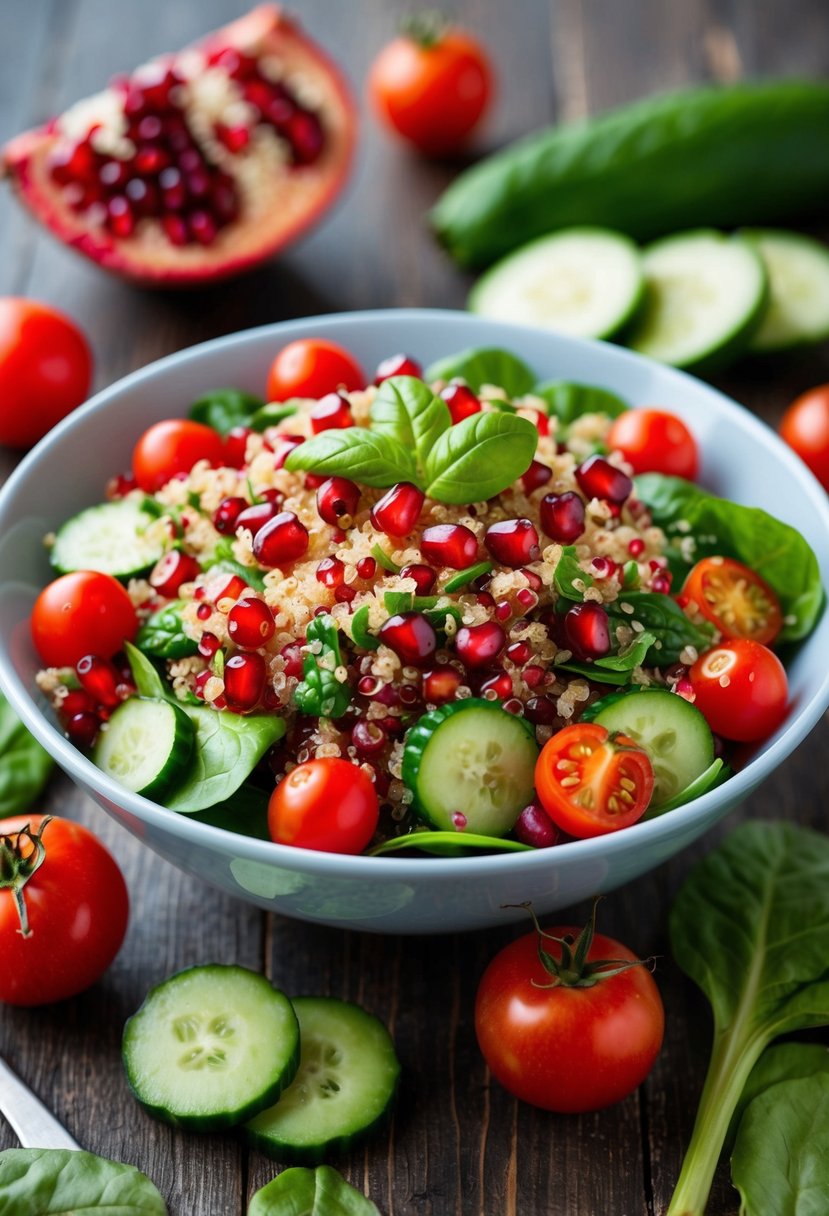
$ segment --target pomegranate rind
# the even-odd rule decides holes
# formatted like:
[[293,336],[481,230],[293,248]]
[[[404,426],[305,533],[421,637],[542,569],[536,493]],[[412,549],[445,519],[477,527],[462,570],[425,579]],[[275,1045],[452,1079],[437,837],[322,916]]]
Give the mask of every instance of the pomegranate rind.
[[[164,237],[156,221],[143,221],[131,237],[120,239],[101,226],[93,226],[68,206],[49,175],[49,155],[62,138],[55,120],[12,139],[0,153],[0,176],[6,175],[25,207],[63,242],[107,270],[141,284],[160,286],[196,286],[237,275],[268,259],[310,229],[332,205],[346,183],[353,159],[357,124],[356,106],[349,86],[336,64],[277,5],[265,4],[196,43],[192,49],[206,53],[229,46],[246,54],[269,55],[290,65],[291,73],[303,78],[315,96],[326,135],[323,151],[314,163],[294,168],[284,164],[276,157],[263,173],[261,163],[251,167],[260,171],[256,181],[239,177],[240,160],[231,169],[243,199],[243,216],[219,231],[212,245],[174,246]],[[111,89],[84,100],[84,107],[111,106]]]

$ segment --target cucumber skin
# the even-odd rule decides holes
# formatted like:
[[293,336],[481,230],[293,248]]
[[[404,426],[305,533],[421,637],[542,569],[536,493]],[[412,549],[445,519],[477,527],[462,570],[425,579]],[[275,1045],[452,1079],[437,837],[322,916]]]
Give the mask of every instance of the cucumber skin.
[[[829,249],[821,242],[810,236],[777,228],[770,229],[745,229],[738,232],[738,236],[753,247],[763,259],[761,244],[764,239],[796,244],[808,250],[817,249],[829,260]],[[773,356],[791,352],[795,352],[811,347],[829,339],[829,324],[813,333],[790,338],[783,343],[761,344],[755,340],[762,329],[761,323],[750,339],[748,350],[752,356]],[[769,271],[769,297],[772,290],[771,275]]]
[[483,267],[532,239],[562,227],[594,225],[615,228],[641,242],[685,228],[768,224],[784,218],[819,213],[829,188],[829,85],[817,81],[793,80],[690,89],[640,101],[579,124],[543,130],[508,147],[461,174],[439,200],[429,216],[438,239],[462,266]]

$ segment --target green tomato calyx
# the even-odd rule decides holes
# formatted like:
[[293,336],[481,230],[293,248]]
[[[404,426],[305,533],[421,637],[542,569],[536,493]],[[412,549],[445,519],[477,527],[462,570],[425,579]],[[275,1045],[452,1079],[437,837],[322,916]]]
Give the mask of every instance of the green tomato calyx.
[[[549,983],[542,984],[532,979],[532,986],[540,988],[573,987],[584,988],[592,987],[633,967],[646,966],[652,968],[654,960],[601,959],[588,961],[588,955],[595,936],[596,915],[600,897],[594,900],[590,919],[575,937],[569,934],[559,937],[542,930],[531,903],[504,906],[524,908],[531,917],[536,931],[538,957],[544,969],[551,978]],[[560,958],[555,957],[545,947],[545,942],[554,942],[560,949]]]
[[29,823],[13,836],[7,835],[0,836],[0,890],[7,889],[11,891],[16,904],[20,925],[19,931],[24,938],[31,936],[24,893],[25,886],[46,858],[46,850],[41,836],[52,817],[46,815],[35,833]]

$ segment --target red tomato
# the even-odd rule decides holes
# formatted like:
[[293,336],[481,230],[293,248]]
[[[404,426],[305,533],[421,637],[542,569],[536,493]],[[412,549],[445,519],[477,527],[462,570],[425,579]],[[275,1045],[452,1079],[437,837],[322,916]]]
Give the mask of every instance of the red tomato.
[[610,735],[604,727],[594,723],[575,723],[560,730],[550,738],[543,748],[536,764],[535,783],[538,795],[548,814],[562,830],[577,838],[594,837],[626,827],[640,819],[650,801],[654,784],[654,775],[649,756],[635,741],[621,734]]
[[283,348],[274,359],[268,374],[267,395],[269,400],[282,401],[295,397],[320,398],[339,389],[352,391],[364,388],[367,382],[364,372],[346,349],[332,342],[322,339],[310,338],[294,341]]
[[641,408],[627,410],[613,421],[606,441],[610,450],[620,450],[636,474],[654,472],[695,480],[698,468],[698,449],[693,435],[682,420],[671,413],[654,409]]
[[683,602],[693,601],[701,614],[726,638],[749,638],[757,642],[768,645],[776,638],[782,626],[782,611],[776,594],[761,577],[737,560],[715,556],[702,559],[692,568],[683,586],[681,596]]
[[125,640],[132,641],[137,631],[137,618],[134,606],[125,588],[110,575],[92,571],[76,571],[59,578],[45,587],[36,600],[31,616],[31,632],[36,649],[47,666],[74,666],[84,655],[91,654],[109,658],[122,648]]
[[459,29],[424,29],[422,19],[409,33],[394,40],[381,51],[372,64],[368,81],[369,97],[377,114],[386,125],[426,155],[445,156],[459,151],[489,105],[493,90],[493,72],[488,54],[477,40]]
[[133,451],[132,465],[135,478],[139,487],[149,494],[158,490],[179,473],[188,473],[199,460],[207,460],[212,467],[225,464],[225,446],[219,434],[209,426],[188,419],[170,419],[155,424],[140,437]]
[[780,433],[785,442],[797,453],[826,489],[829,490],[829,383],[812,389],[795,400],[785,413],[780,425]]
[[270,798],[268,818],[270,836],[275,842],[320,851],[353,854],[360,853],[369,843],[376,829],[379,811],[377,795],[373,783],[360,768],[343,759],[327,757],[308,761],[298,766],[279,782]]
[[[581,930],[568,925],[520,937],[493,958],[480,981],[475,1005],[475,1025],[479,1046],[493,1075],[513,1096],[538,1107],[563,1113],[593,1111],[623,1099],[637,1087],[649,1073],[661,1047],[664,1028],[664,1010],[656,983],[646,965],[633,966],[584,986],[556,983],[538,957],[539,940],[547,953],[560,962],[563,947],[552,938],[576,938]],[[635,955],[617,940],[595,934],[586,955],[587,964],[601,960],[635,961]]]
[[[0,1001],[14,1005],[39,1005],[62,1000],[85,990],[96,981],[117,955],[127,928],[129,904],[125,881],[113,857],[95,836],[82,825],[66,820],[34,815],[0,821],[0,854],[3,874],[14,873],[26,880],[21,887],[29,933],[21,933],[21,922],[12,886],[0,886]],[[38,832],[45,856],[36,867]],[[31,836],[24,831],[31,824]]]
[[86,399],[92,377],[92,355],[85,336],[70,319],[58,311],[38,302],[15,297],[0,298],[0,443],[17,448],[28,448],[44,436],[54,425]]
[[695,697],[695,702],[714,732],[727,739],[745,742],[761,740],[771,734],[781,723],[785,715],[788,696],[787,678],[782,663],[772,651],[754,640],[740,638],[724,642],[702,655],[692,667],[689,674]]

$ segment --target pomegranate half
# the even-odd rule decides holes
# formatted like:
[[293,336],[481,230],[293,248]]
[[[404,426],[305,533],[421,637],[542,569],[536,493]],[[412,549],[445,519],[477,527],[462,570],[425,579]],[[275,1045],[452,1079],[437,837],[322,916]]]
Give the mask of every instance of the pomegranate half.
[[236,274],[266,259],[312,225],[331,204],[345,183],[353,152],[357,116],[349,89],[335,65],[276,5],[264,4],[184,50],[160,57],[77,104],[47,124],[13,139],[0,154],[0,175],[7,173],[25,205],[59,238],[105,268],[139,282],[163,286],[195,285]]

